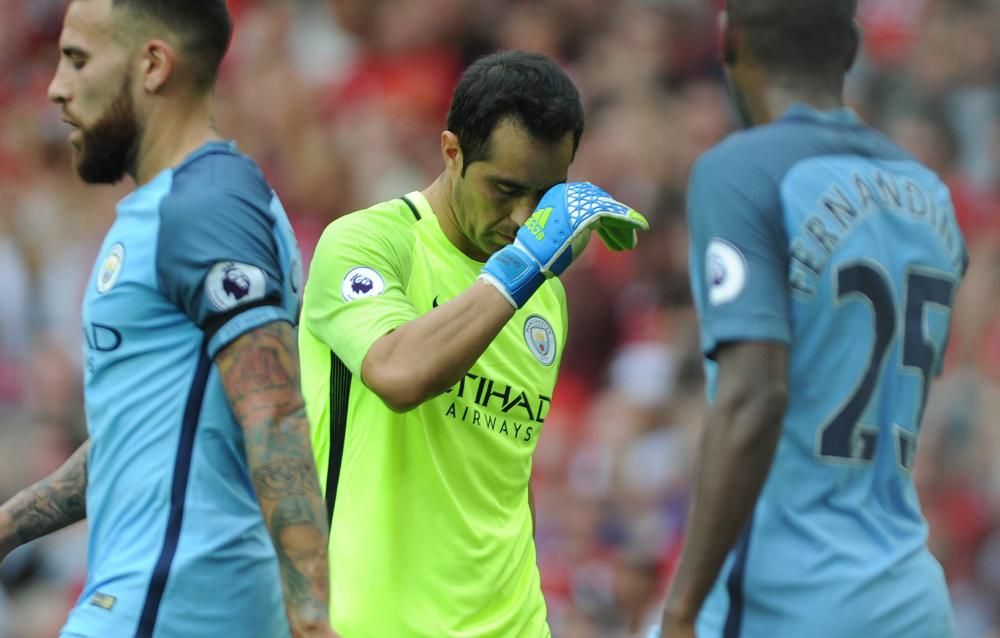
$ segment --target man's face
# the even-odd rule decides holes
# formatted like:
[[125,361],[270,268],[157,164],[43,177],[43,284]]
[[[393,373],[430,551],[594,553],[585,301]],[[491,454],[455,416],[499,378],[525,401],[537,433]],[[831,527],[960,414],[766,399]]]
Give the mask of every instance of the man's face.
[[69,140],[74,149],[76,170],[87,183],[116,183],[131,169],[141,131],[132,94],[128,52],[123,44],[124,36],[115,34],[115,29],[120,27],[109,0],[74,0],[69,3],[60,40],[60,61],[49,87],[49,99],[62,106],[63,119],[73,127]]
[[573,134],[569,132],[557,142],[551,143],[538,140],[516,121],[507,119],[500,122],[491,134],[486,157],[469,165],[463,178],[460,168],[456,168],[452,195],[457,224],[470,245],[466,247],[468,256],[484,261],[490,254],[513,242],[518,229],[532,213],[543,194],[551,187],[567,180],[568,170],[573,157]]

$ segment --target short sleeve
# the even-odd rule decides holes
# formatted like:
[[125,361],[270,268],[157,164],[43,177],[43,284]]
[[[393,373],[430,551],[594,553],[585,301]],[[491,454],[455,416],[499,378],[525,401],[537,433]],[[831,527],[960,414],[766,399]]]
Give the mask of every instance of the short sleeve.
[[243,334],[263,325],[276,321],[294,322],[283,297],[285,289],[273,220],[266,201],[256,202],[261,198],[217,188],[207,187],[169,194],[161,205],[156,265],[158,284],[162,293],[204,331],[209,339],[209,355],[214,357],[217,352]]
[[372,344],[387,333],[416,318],[418,314],[406,294],[406,285],[412,268],[413,218],[393,210],[366,210],[347,215],[329,225],[319,240],[312,261],[304,295],[302,325],[330,348],[352,373],[359,374],[362,362]]
[[720,344],[737,341],[770,341],[788,343],[792,340],[788,312],[787,277],[787,244],[781,222],[781,212],[773,178],[746,159],[736,162],[733,158],[710,153],[698,161],[692,173],[688,202],[688,220],[690,232],[690,277],[700,322],[702,351],[710,358]]

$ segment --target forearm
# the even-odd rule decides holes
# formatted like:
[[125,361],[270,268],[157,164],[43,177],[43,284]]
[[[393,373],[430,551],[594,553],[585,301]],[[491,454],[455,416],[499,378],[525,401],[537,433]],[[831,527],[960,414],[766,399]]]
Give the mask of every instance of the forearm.
[[0,558],[19,546],[84,519],[86,515],[87,460],[89,445],[89,439],[54,473],[20,492],[0,507]]
[[328,584],[328,524],[309,441],[309,429],[299,388],[298,363],[292,327],[288,323],[276,322],[256,329],[242,336],[219,353],[216,359],[232,410],[243,429],[248,468],[264,519],[275,548],[293,632],[327,626]]
[[407,409],[443,392],[459,382],[514,314],[514,308],[494,287],[483,282],[478,282],[457,297],[379,339],[370,349],[362,365],[362,377],[365,383],[393,407]]
[[777,418],[780,425],[780,415],[775,415],[759,402],[740,406],[718,406],[710,412],[703,438],[684,550],[668,596],[665,615],[684,620],[694,619],[718,576],[727,554],[735,544],[748,523],[770,467],[781,429],[765,422]]
[[260,505],[264,520],[275,548],[287,604],[301,626],[313,623],[320,625],[327,623],[328,587],[328,522],[308,438],[308,426],[302,410],[273,424],[261,424],[248,431],[247,457],[251,477]]

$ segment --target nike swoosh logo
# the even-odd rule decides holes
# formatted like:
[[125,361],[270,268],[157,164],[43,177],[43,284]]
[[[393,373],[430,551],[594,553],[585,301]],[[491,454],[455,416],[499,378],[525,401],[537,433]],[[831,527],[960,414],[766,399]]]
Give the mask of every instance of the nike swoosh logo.
[[437,308],[439,304],[438,303],[438,296],[435,296],[432,301],[432,308]]

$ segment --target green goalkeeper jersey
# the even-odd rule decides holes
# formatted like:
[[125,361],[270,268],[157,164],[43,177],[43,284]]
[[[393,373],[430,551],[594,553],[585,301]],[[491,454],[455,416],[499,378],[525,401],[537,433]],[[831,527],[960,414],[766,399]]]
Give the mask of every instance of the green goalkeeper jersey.
[[549,636],[534,547],[528,489],[532,457],[547,414],[566,337],[565,291],[556,278],[547,282],[509,322],[461,381],[446,392],[405,413],[394,412],[360,380],[361,364],[370,346],[380,337],[469,289],[483,267],[450,244],[423,194],[416,192],[337,219],[326,229],[315,251],[305,292],[299,338],[303,385],[315,456],[331,519],[330,556],[332,624],[347,638],[544,638]]

